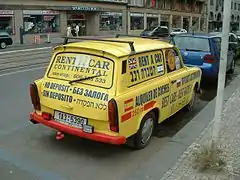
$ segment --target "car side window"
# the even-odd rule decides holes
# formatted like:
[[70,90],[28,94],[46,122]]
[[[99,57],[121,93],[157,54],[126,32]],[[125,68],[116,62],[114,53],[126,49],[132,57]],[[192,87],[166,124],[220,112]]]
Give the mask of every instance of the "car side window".
[[233,35],[230,35],[229,38],[229,42],[235,42],[236,44],[237,40]]
[[169,49],[165,50],[165,57],[167,66],[167,70],[168,72],[172,72],[178,70],[182,68],[182,65],[180,60],[180,56],[177,50],[173,49]]
[[215,42],[216,42],[216,46],[219,53],[221,50],[221,38],[214,38]]

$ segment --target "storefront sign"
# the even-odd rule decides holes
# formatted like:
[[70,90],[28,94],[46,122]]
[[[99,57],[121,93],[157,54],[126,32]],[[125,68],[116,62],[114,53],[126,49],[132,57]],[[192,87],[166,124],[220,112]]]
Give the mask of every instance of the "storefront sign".
[[107,2],[120,3],[127,3],[127,0],[96,0],[102,2]]
[[144,14],[142,13],[130,13],[130,16],[140,17],[144,17]]
[[114,12],[104,12],[100,15],[107,16],[112,16],[117,17],[122,16],[122,13]]
[[13,16],[14,12],[11,10],[0,10],[0,17],[9,17]]
[[99,11],[100,9],[101,8],[95,7],[81,6],[72,6],[72,10],[81,11]]
[[52,18],[53,20],[55,16],[43,16],[44,21],[52,21]]
[[157,14],[147,14],[147,17],[154,17],[158,18],[160,16]]
[[53,15],[60,14],[60,12],[59,11],[45,10],[23,10],[23,14],[32,15],[45,15],[43,14],[48,15]]

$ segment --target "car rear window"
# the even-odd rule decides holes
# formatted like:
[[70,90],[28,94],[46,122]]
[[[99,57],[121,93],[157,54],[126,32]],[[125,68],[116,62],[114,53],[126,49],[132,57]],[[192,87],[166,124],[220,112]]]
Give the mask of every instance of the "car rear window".
[[174,38],[174,43],[178,48],[183,49],[200,51],[204,51],[208,52],[210,51],[209,42],[207,38],[194,37],[182,36],[177,36],[175,37]]
[[114,62],[111,60],[104,57],[100,57],[98,56],[85,54],[75,53],[58,53],[54,58],[47,75],[50,78],[58,79],[63,80],[69,81],[86,78],[94,76],[96,77],[89,79],[75,82],[89,85],[94,86],[106,88],[110,88],[112,87],[114,70]]

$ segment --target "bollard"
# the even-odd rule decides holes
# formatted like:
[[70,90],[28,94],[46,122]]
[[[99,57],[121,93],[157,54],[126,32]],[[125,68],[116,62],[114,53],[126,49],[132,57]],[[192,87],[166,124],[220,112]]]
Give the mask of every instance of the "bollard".
[[48,33],[47,36],[47,43],[51,43],[50,38],[50,33]]
[[24,35],[24,31],[23,27],[21,27],[19,28],[20,40],[20,44],[23,44],[24,42],[24,37],[23,39]]

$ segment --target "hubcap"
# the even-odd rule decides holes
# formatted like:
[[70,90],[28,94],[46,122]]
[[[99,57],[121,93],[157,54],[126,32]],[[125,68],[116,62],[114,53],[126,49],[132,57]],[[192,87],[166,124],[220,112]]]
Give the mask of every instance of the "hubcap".
[[148,118],[145,122],[143,126],[141,136],[142,134],[142,141],[141,139],[142,144],[146,144],[149,140],[151,137],[151,136],[153,129],[153,120],[152,118]]
[[6,43],[4,42],[1,43],[1,48],[6,48]]

